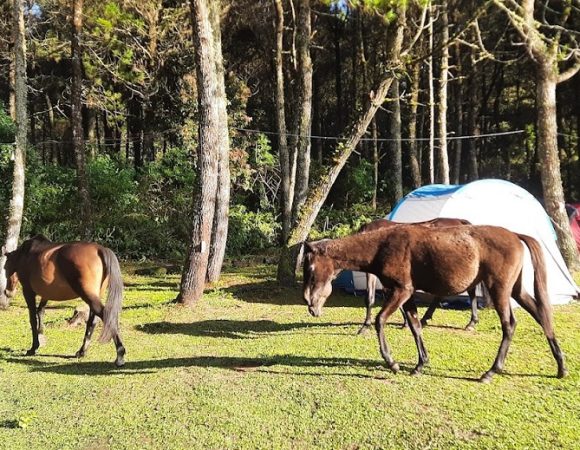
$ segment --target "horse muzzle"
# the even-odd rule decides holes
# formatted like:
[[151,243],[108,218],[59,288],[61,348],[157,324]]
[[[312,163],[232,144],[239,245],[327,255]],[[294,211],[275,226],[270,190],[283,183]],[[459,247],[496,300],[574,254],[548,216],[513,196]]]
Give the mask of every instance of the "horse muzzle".
[[310,306],[309,305],[308,310],[311,316],[316,317],[320,317],[322,313],[321,308],[316,308],[312,306]]

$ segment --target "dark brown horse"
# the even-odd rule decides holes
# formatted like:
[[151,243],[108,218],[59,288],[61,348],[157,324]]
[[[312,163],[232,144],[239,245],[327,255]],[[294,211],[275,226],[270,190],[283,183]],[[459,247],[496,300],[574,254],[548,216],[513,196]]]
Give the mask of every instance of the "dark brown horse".
[[[121,309],[123,285],[119,263],[114,253],[109,249],[94,243],[84,242],[62,243],[54,243],[42,236],[36,236],[24,242],[13,252],[8,253],[5,268],[8,284],[5,292],[7,296],[13,296],[16,282],[20,281],[28,308],[32,334],[32,346],[26,355],[34,355],[40,346],[39,335],[43,335],[44,331],[43,317],[46,304],[49,300],[62,301],[80,298],[89,305],[90,311],[83,343],[75,356],[83,357],[87,351],[95,325],[95,317],[99,317],[103,322],[103,330],[100,338],[100,342],[107,342],[113,338],[117,353],[116,366],[123,366],[125,350],[119,335],[119,317]],[[108,293],[106,306],[99,300],[108,286]],[[42,299],[36,307],[36,295]]]
[[[365,333],[371,328],[372,308],[375,302],[377,278],[374,274],[366,273],[367,287],[367,293],[365,297],[366,313],[365,321],[357,334]],[[463,219],[447,218],[436,218],[428,221],[416,223],[427,227],[438,227],[464,225],[471,225],[469,221]],[[362,226],[358,232],[365,232],[388,228],[403,224],[385,219],[378,219]],[[471,303],[471,317],[470,321],[465,328],[467,330],[473,330],[479,321],[477,299],[474,289],[468,292]],[[434,297],[431,302],[421,321],[422,326],[426,326],[428,321],[432,319],[435,310],[441,303],[442,297]],[[405,312],[400,308],[403,318],[403,326],[407,328],[408,324]]]
[[[515,330],[516,323],[510,303],[510,294],[541,325],[558,366],[558,378],[567,375],[563,356],[553,331],[552,316],[546,285],[546,270],[542,250],[538,242],[531,237],[514,233],[501,227],[464,225],[455,227],[429,228],[418,225],[402,225],[365,233],[358,233],[341,239],[327,240],[305,244],[303,296],[311,315],[319,316],[326,300],[332,291],[332,279],[342,270],[349,269],[372,273],[379,278],[388,294],[375,322],[381,353],[391,371],[398,372],[399,366],[392,357],[384,333],[384,326],[387,319],[398,307],[403,306],[418,349],[419,361],[412,374],[419,374],[429,359],[421,335],[421,324],[417,316],[417,309],[412,296],[415,290],[422,290],[437,296],[455,295],[473,288],[479,283],[484,283],[500,319],[503,337],[493,367],[480,377],[482,382],[489,382],[494,374],[503,370],[505,358]],[[523,289],[522,272],[524,251],[521,241],[529,248],[534,269],[535,300]]]

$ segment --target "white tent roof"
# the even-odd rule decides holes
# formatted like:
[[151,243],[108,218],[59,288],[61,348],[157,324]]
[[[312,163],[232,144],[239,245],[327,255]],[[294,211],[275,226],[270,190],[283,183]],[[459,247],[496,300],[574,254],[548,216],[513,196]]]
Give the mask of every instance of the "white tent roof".
[[[428,185],[417,189],[401,199],[388,217],[391,221],[406,223],[426,221],[439,217],[466,219],[475,225],[490,225],[501,226],[515,232],[532,236],[540,242],[545,256],[548,278],[548,290],[552,304],[568,303],[579,291],[567,268],[556,244],[556,235],[549,218],[542,206],[533,196],[521,187],[503,180],[485,179],[462,185]],[[523,272],[524,287],[533,296],[533,269],[527,246]],[[366,289],[366,276],[361,272],[352,272],[352,282],[354,289]]]

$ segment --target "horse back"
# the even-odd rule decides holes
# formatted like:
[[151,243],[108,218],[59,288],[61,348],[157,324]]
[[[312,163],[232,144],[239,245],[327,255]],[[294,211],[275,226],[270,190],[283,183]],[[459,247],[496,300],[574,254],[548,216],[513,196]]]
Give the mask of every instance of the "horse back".
[[484,278],[497,277],[505,270],[512,270],[521,261],[522,247],[517,235],[501,227],[473,226],[467,225],[427,228],[423,226],[410,225],[390,230],[380,257],[380,262],[383,266],[383,276],[390,278],[396,283],[411,284],[416,288],[438,295],[452,295],[460,293],[480,282]]
[[36,254],[30,255],[30,269],[26,277],[30,286],[35,293],[48,300],[68,300],[76,298],[83,294],[100,296],[106,285],[105,269],[100,255],[102,248],[99,244],[84,242],[72,242],[74,243],[56,244]]

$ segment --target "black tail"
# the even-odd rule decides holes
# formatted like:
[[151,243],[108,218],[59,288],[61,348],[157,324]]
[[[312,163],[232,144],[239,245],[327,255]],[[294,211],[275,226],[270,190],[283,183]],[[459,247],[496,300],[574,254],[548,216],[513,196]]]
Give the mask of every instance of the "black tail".
[[123,282],[119,263],[115,254],[109,248],[103,248],[100,255],[103,262],[106,273],[109,279],[107,301],[104,309],[103,318],[103,328],[102,333],[99,339],[100,342],[109,342],[113,337],[119,333],[119,319],[122,306]]

